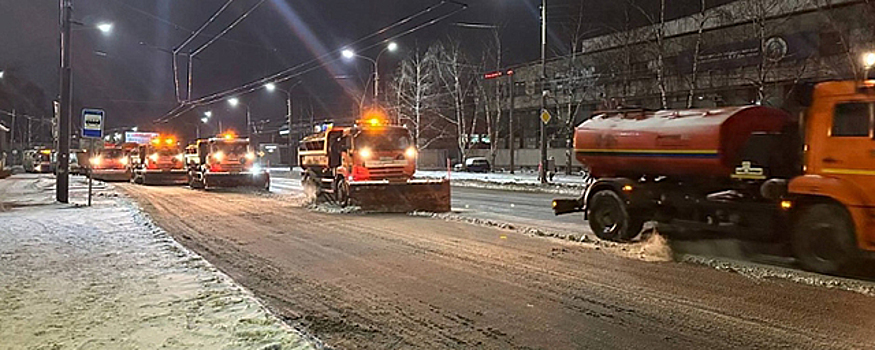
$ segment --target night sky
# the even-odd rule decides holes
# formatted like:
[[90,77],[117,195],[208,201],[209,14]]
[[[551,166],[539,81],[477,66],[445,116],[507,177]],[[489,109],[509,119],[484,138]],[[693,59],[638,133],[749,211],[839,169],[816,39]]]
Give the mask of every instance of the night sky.
[[[156,128],[149,123],[176,106],[170,51],[209,18],[227,0],[74,0],[74,18],[84,25],[75,27],[73,36],[74,112],[85,106],[107,110],[109,128],[138,124],[145,128]],[[266,0],[249,18],[199,55],[194,64],[193,96],[197,97],[238,86],[341,48],[398,20],[436,3],[432,0]],[[50,101],[58,92],[58,0],[0,0],[0,68],[7,72],[0,91],[42,91],[46,99],[35,107],[11,98],[0,98],[0,109],[24,109],[33,115],[50,114]],[[399,59],[417,47],[423,49],[436,40],[452,37],[462,40],[472,56],[480,57],[479,50],[492,40],[489,31],[457,28],[453,22],[501,24],[507,64],[528,62],[539,58],[538,0],[468,0],[469,9],[424,30],[397,40],[401,48],[399,52],[385,55],[380,65],[385,79]],[[305,82],[295,90],[296,100],[312,99],[320,118],[328,118],[347,111],[361,93],[371,68],[366,61],[349,62],[333,59],[324,61],[321,68],[300,78]],[[584,5],[588,30],[595,35],[619,26],[623,11],[621,0],[554,0],[548,3],[552,55],[567,50],[562,27],[569,22],[575,6]],[[240,98],[251,106],[253,119],[278,119],[285,113],[284,95],[257,90]],[[205,42],[260,0],[235,0],[222,16],[188,47],[193,48]],[[222,103],[209,107],[218,118],[243,127],[243,111]],[[697,11],[699,0],[669,1],[669,11],[672,17]],[[113,22],[112,34],[105,35],[92,26],[101,22]],[[432,19],[455,8],[446,4],[423,19]],[[655,0],[638,0],[642,8],[655,9],[659,2]],[[191,113],[179,121],[193,123],[197,114]],[[374,56],[378,48],[360,54]],[[715,5],[731,0],[708,0]],[[638,16],[634,20],[642,25],[645,21]],[[367,42],[375,43],[384,37]]]

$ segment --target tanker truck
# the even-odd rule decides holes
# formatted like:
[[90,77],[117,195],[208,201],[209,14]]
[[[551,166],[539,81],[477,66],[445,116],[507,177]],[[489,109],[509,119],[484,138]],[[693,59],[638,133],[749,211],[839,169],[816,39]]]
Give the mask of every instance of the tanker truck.
[[426,180],[414,179],[418,152],[406,127],[387,123],[382,113],[371,113],[353,125],[346,127],[336,127],[332,125],[319,126],[315,133],[302,139],[299,154],[299,163],[303,170],[302,182],[305,187],[315,189],[318,198],[325,199],[343,206],[354,205],[366,211],[387,212],[410,212],[415,211],[446,212],[450,210],[450,188],[448,180]]
[[589,168],[596,181],[587,187],[579,198],[553,200],[553,211],[557,215],[582,211],[595,235],[606,240],[624,242],[634,239],[648,220],[694,231],[786,244],[802,268],[821,273],[838,273],[872,256],[875,246],[875,90],[875,81],[822,82],[807,90],[798,115],[769,107],[751,106],[688,110],[623,110],[599,112],[576,128],[574,142],[576,158]]

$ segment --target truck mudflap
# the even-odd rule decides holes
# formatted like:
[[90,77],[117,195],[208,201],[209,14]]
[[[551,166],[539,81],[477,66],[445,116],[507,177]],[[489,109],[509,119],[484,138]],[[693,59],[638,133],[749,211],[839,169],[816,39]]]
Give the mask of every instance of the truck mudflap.
[[269,188],[270,178],[269,173],[265,172],[242,172],[238,173],[224,172],[210,172],[203,175],[206,188],[222,188],[245,187],[249,187],[249,186],[267,189]]
[[371,181],[354,182],[350,183],[350,200],[352,205],[360,207],[364,211],[394,213],[406,213],[418,211],[439,213],[451,211],[451,192],[449,180],[409,180],[405,182]]
[[142,183],[146,185],[171,185],[188,184],[188,172],[185,170],[173,170],[171,171],[143,171],[138,174],[141,178]]
[[97,170],[91,170],[91,176],[93,179],[107,182],[122,181],[129,181],[131,176],[130,172],[125,169],[101,169]]

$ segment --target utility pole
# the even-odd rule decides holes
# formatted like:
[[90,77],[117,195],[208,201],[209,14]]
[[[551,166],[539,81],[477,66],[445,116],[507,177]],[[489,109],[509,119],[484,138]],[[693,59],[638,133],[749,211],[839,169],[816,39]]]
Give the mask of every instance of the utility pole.
[[11,116],[11,127],[10,140],[10,144],[14,149],[15,147],[15,140],[16,120],[16,113],[15,109],[12,109]]
[[[541,9],[541,94],[541,107],[539,114],[543,112],[546,108],[546,85],[547,81],[546,66],[547,31],[547,13],[546,8],[547,4],[547,0],[542,0]],[[539,179],[542,184],[547,183],[546,169],[547,165],[546,123],[542,122],[540,124],[540,150],[541,155],[539,171]]]
[[509,134],[510,170],[510,174],[515,174],[515,145],[514,122],[515,96],[515,74],[510,74],[510,95],[509,118]]
[[290,172],[296,164],[296,149],[294,145],[293,124],[293,119],[292,98],[290,90],[287,95],[287,107],[288,129],[288,133],[287,137],[289,154],[289,160]]
[[61,25],[61,56],[60,99],[59,134],[58,159],[56,189],[56,198],[59,203],[69,203],[69,159],[72,108],[72,79],[71,56],[71,36],[72,0],[60,0],[62,20]]

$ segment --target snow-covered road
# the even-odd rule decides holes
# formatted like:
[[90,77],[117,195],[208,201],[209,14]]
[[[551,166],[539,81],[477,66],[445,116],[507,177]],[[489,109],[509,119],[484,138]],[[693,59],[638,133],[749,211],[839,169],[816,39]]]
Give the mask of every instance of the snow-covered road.
[[[302,334],[286,325],[266,310],[255,297],[203,259],[177,243],[125,198],[120,198],[115,191],[98,183],[94,207],[87,207],[53,204],[53,178],[48,175],[19,175],[0,182],[0,349],[306,349],[315,347]],[[72,192],[73,202],[84,203],[85,186],[80,180],[74,180]]]

